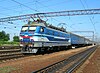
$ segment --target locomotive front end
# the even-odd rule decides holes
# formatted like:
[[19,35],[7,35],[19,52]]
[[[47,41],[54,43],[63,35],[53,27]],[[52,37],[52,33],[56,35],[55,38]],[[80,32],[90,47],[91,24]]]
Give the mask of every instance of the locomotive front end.
[[22,47],[22,51],[21,49],[22,53],[36,53],[37,51],[37,49],[33,49],[34,45],[34,40],[33,36],[34,38],[34,33],[36,29],[36,26],[23,26],[21,30],[19,40],[20,38],[20,46]]

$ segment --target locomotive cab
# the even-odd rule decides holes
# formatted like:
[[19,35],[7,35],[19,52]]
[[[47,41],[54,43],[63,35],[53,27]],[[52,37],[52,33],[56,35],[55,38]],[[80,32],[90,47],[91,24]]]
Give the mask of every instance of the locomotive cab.
[[37,49],[42,46],[42,43],[39,43],[39,40],[43,41],[40,39],[42,38],[37,37],[38,32],[43,33],[44,31],[44,25],[45,27],[44,23],[36,22],[32,22],[31,24],[27,24],[23,26],[22,26],[19,39],[20,39],[20,45],[22,48],[22,53],[35,53],[39,50]]

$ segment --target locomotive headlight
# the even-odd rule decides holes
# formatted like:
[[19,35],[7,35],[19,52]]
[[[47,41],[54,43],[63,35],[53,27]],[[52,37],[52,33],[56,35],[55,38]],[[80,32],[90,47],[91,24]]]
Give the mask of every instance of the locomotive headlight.
[[34,40],[34,38],[32,37],[30,37],[30,41],[33,42]]
[[35,38],[31,37],[29,38],[32,40]]
[[23,39],[20,35],[19,39],[22,40]]

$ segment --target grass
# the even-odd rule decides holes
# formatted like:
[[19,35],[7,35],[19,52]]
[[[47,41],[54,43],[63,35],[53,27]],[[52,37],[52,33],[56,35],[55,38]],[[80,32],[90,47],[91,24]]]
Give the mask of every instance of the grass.
[[18,46],[19,44],[19,42],[14,42],[4,41],[0,41],[0,46],[9,46],[13,45],[14,46]]
[[11,73],[9,72],[13,71],[18,69],[11,66],[8,66],[0,68],[0,73]]

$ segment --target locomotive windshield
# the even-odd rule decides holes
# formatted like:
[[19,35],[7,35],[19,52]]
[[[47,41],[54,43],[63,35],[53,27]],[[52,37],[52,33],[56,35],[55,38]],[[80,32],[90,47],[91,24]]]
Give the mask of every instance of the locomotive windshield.
[[30,26],[23,26],[21,30],[22,32],[31,31],[35,31],[36,29],[36,27]]
[[24,32],[28,30],[28,28],[29,27],[25,26],[23,27],[22,27],[21,31]]
[[36,27],[31,27],[33,26],[29,27],[29,31],[35,31],[36,29]]

